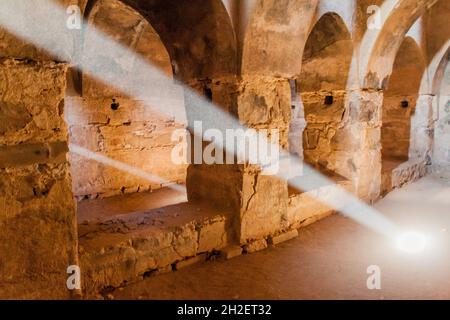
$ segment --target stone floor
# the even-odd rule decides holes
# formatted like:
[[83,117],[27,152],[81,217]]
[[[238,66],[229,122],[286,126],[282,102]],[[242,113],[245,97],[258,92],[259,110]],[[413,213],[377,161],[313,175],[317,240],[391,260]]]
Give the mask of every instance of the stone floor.
[[[176,272],[149,278],[113,292],[112,296],[117,299],[419,299],[450,299],[450,238],[449,234],[450,222],[450,182],[431,177],[427,177],[415,183],[393,192],[387,197],[375,205],[377,209],[404,228],[409,228],[424,232],[431,237],[426,252],[416,255],[411,255],[398,251],[391,241],[341,216],[336,215],[302,229],[298,238],[261,252],[243,256],[227,261],[219,261],[204,263]],[[374,264],[381,268],[381,290],[372,291],[367,289],[367,268]]]

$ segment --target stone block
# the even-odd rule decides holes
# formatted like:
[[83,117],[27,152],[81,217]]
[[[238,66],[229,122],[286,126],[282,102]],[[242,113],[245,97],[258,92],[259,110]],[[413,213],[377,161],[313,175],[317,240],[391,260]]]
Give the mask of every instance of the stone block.
[[269,243],[272,245],[276,245],[293,239],[298,237],[299,234],[297,229],[296,229],[289,231],[276,236],[270,237],[269,239]]
[[199,244],[198,253],[208,252],[212,252],[214,250],[218,250],[222,248],[226,245],[227,241],[226,219],[218,221],[209,223],[202,226],[199,232]]
[[243,251],[243,248],[239,246],[235,245],[236,246],[230,246],[226,247],[220,251],[221,255],[224,259],[229,260],[239,256],[242,255]]

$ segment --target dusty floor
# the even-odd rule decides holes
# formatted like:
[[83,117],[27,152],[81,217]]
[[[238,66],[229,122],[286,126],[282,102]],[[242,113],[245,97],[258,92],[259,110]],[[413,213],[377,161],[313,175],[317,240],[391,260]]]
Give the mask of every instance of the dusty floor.
[[[417,255],[411,255],[398,251],[391,242],[384,238],[342,216],[333,216],[302,230],[299,238],[255,254],[242,256],[228,261],[217,261],[199,265],[176,272],[149,278],[141,282],[113,292],[115,299],[419,299],[450,299],[450,182],[431,177],[427,177],[418,182],[395,191],[376,205],[378,210],[395,221],[402,227],[421,231],[429,235],[431,239],[426,251]],[[367,289],[367,268],[372,265],[381,267],[381,281],[382,289],[373,291]]]

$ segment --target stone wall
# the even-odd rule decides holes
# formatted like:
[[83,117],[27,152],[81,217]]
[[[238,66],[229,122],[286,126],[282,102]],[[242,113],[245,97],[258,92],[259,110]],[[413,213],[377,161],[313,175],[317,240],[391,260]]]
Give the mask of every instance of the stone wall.
[[67,275],[66,271],[69,265],[77,264],[77,245],[75,209],[75,203],[72,197],[69,164],[67,160],[67,129],[63,117],[66,80],[66,65],[52,62],[38,62],[8,59],[0,59],[0,252],[0,298],[68,298],[68,291],[66,285]]
[[434,137],[435,141],[434,143],[433,166],[433,172],[440,176],[449,178],[450,174],[450,118],[450,67],[447,68],[441,87],[439,94],[437,97],[436,102],[438,109],[438,120],[436,124],[436,129]]
[[[67,118],[71,143],[97,153],[165,180],[164,184],[137,176],[91,159],[87,159],[75,154],[71,154],[74,194],[79,198],[89,198],[106,197],[121,194],[153,190],[175,183],[184,184],[186,179],[186,166],[174,163],[171,153],[178,141],[172,141],[174,131],[185,128],[186,124],[183,115],[163,116],[154,111],[150,102],[133,100],[110,85],[106,85],[83,73],[77,97],[76,78],[73,93],[66,100]],[[102,1],[96,3],[89,16],[89,25],[103,32],[134,52],[142,59],[163,74],[155,74],[155,87],[163,76],[172,78],[172,67],[169,55],[159,36],[147,20],[134,10],[119,1]],[[112,50],[103,47],[102,55],[108,63],[97,67],[106,72],[110,72],[131,86],[139,86],[149,75],[142,75],[136,68],[135,61],[122,57]],[[165,107],[166,113],[170,108],[184,110],[183,89],[179,87],[170,98],[173,105]],[[85,54],[98,49],[88,28],[84,42]],[[112,110],[113,99],[119,106],[118,110]]]

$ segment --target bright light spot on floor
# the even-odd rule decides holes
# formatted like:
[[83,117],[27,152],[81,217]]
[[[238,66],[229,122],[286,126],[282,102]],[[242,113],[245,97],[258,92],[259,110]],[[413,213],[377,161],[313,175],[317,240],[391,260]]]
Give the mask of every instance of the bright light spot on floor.
[[416,254],[420,253],[424,251],[427,245],[427,238],[425,235],[418,232],[406,232],[398,236],[396,244],[398,249],[404,252],[411,254]]

